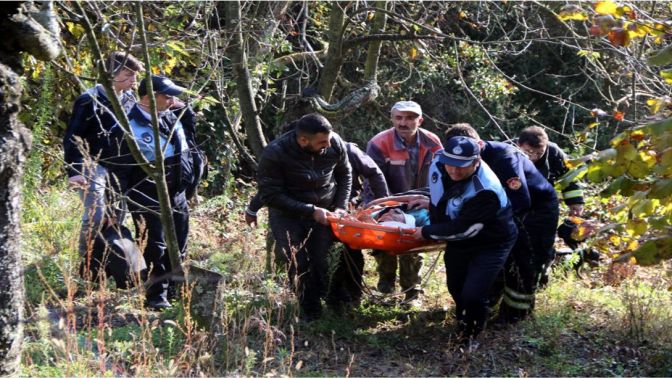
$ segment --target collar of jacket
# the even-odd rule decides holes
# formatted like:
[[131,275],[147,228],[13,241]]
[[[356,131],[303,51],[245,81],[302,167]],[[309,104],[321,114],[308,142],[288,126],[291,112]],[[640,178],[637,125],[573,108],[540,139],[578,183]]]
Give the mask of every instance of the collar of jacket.
[[[398,134],[396,130],[396,128],[392,128],[394,136],[393,141],[394,139],[394,146],[395,150],[403,150],[408,148],[408,147],[405,142]],[[422,134],[422,130],[420,127],[417,129],[416,136],[416,145],[419,149],[421,142],[421,135],[424,138],[424,134]],[[423,139],[422,142],[426,141]]]
[[[312,154],[306,151],[302,148],[298,142],[296,132],[293,130],[288,132],[281,137],[288,138],[283,143],[292,150],[299,155],[299,157],[307,159],[316,158],[322,157],[326,155],[326,150],[324,154],[316,155],[318,154]],[[330,141],[332,142],[334,141],[333,132]],[[333,145],[327,149],[333,148]]]

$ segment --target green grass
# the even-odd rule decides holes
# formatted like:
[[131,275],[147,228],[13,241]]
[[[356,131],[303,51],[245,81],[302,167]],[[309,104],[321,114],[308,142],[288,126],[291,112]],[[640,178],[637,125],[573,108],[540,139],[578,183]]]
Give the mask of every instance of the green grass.
[[[665,266],[644,270],[616,287],[606,285],[602,278],[606,267],[587,273],[582,280],[571,273],[554,275],[551,284],[538,295],[535,318],[521,322],[517,327],[485,330],[479,350],[466,355],[454,342],[455,325],[452,315],[453,303],[446,291],[443,264],[440,253],[425,254],[423,270],[425,295],[424,308],[409,310],[399,306],[400,297],[382,297],[375,293],[376,274],[373,260],[367,253],[365,279],[367,288],[364,303],[340,316],[327,310],[322,318],[309,324],[298,322],[297,298],[286,289],[284,274],[270,274],[266,268],[265,228],[250,230],[244,224],[241,216],[244,200],[218,197],[205,201],[193,214],[190,253],[194,263],[221,272],[225,278],[225,291],[220,299],[217,329],[201,329],[177,301],[175,308],[160,314],[143,312],[134,291],[118,292],[110,284],[98,291],[77,278],[78,257],[75,251],[80,210],[78,197],[62,188],[53,188],[31,197],[24,209],[23,220],[28,318],[23,361],[25,376],[84,375],[293,375],[304,376],[493,375],[576,376],[671,375],[672,367],[672,300],[670,278],[665,275]],[[66,325],[76,323],[76,332],[68,333]],[[102,307],[96,299],[105,298]]]

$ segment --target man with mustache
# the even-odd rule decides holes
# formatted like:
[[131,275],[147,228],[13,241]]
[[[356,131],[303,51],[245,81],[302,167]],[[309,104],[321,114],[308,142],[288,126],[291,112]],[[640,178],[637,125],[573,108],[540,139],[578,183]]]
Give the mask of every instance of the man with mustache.
[[332,126],[326,118],[313,112],[299,119],[294,130],[287,132],[266,147],[259,162],[257,178],[261,199],[269,208],[269,223],[278,248],[285,253],[290,282],[296,290],[305,321],[311,321],[321,316],[322,308],[321,299],[327,295],[328,273],[328,251],[334,239],[327,218],[331,214],[337,215],[344,213],[350,196],[352,175],[345,144],[339,136],[332,131]]
[[[434,153],[442,148],[439,137],[433,133],[420,128],[423,121],[422,110],[419,104],[413,101],[399,101],[391,108],[391,120],[393,127],[378,134],[371,139],[367,146],[367,154],[379,165],[385,176],[390,193],[396,194],[427,186],[429,169]],[[420,295],[422,291],[420,286],[421,280],[419,272],[422,264],[422,258],[420,254],[406,255],[400,257],[390,256],[381,251],[374,251],[378,266],[379,281],[377,287],[381,293],[393,293],[395,286],[397,264],[399,268],[399,281],[401,288],[405,293],[404,303],[416,307],[421,307]]]

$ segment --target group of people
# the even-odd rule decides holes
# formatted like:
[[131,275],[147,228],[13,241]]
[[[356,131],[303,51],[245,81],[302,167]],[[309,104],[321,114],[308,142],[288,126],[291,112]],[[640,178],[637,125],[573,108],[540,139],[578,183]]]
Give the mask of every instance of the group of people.
[[[130,212],[136,229],[135,238],[145,244],[144,257],[146,268],[141,274],[146,286],[145,302],[147,306],[158,310],[170,307],[171,264],[167,249],[167,238],[160,218],[159,189],[156,184],[157,156],[163,157],[164,176],[167,186],[180,256],[184,258],[186,251],[189,221],[188,196],[192,194],[203,172],[202,157],[195,144],[195,115],[191,109],[176,98],[186,90],[166,77],[151,74],[151,82],[158,119],[158,131],[152,124],[149,86],[147,78],[140,81],[138,88],[139,100],[133,93],[138,73],[143,71],[143,64],[132,55],[122,52],[113,52],[107,60],[106,67],[115,93],[108,93],[101,84],[92,87],[76,99],[63,143],[69,185],[79,191],[84,205],[79,245],[84,267],[91,266],[91,259],[103,259],[108,257],[96,255],[94,250],[95,240],[109,227],[123,227],[125,212]],[[116,96],[126,113],[130,129],[125,131],[113,109],[111,96]],[[127,139],[133,140],[137,151],[143,156],[147,166],[143,167],[133,155]]]
[[[328,253],[335,240],[327,218],[345,214],[354,204],[425,188],[430,195],[410,202],[404,212],[396,208],[378,217],[380,222],[402,222],[406,228],[414,228],[414,238],[446,242],[444,257],[449,291],[456,304],[456,317],[464,338],[477,336],[498,304],[497,322],[515,323],[533,312],[535,292],[554,256],[553,246],[559,215],[559,200],[552,183],[566,171],[564,153],[549,140],[543,128],[528,127],[511,143],[482,141],[474,128],[465,123],[451,125],[442,138],[421,127],[424,119],[420,104],[412,101],[398,101],[390,110],[391,128],[374,135],[363,152],[356,144],[343,141],[323,115],[308,114],[286,126],[285,132],[266,147],[258,164],[258,192],[246,210],[246,222],[255,224],[257,211],[264,205],[269,207],[269,223],[276,245],[276,260],[286,267],[292,288],[296,291],[304,319],[308,321],[321,317],[323,299],[332,307],[358,303],[362,296],[363,252],[346,246],[333,276],[329,276]],[[171,266],[164,229],[160,217],[159,194],[154,171],[137,162],[131,151],[142,154],[141,162],[154,167],[161,155],[181,259],[186,255],[189,220],[188,200],[202,173],[202,156],[196,153],[194,112],[176,98],[186,90],[165,77],[150,75],[158,116],[158,128],[152,125],[149,84],[145,78],[138,85],[139,100],[131,92],[144,65],[130,54],[115,51],[106,62],[115,93],[108,94],[101,84],[89,89],[77,99],[63,143],[70,185],[79,190],[85,207],[78,249],[83,257],[90,258],[93,241],[105,227],[122,224],[126,210],[131,213],[136,229],[136,239],[145,241],[146,305],[156,309],[170,308]],[[398,279],[406,306],[422,306],[421,253],[396,257],[383,251],[373,251],[377,264],[378,292],[394,293]],[[572,183],[561,194],[572,215],[581,215],[584,207],[580,188]],[[112,109],[110,97],[115,95],[126,112],[130,129],[123,127]],[[424,211],[423,220],[416,222],[411,212]]]
[[[567,171],[564,155],[540,127],[527,127],[513,143],[482,141],[474,128],[464,123],[451,125],[442,139],[433,133],[420,127],[423,121],[421,106],[414,101],[399,101],[390,109],[392,127],[374,136],[368,143],[365,155],[353,144],[345,142],[334,132],[328,120],[319,114],[309,114],[292,123],[281,136],[267,146],[259,162],[258,193],[245,211],[248,224],[256,223],[256,212],[264,205],[268,205],[270,229],[277,244],[275,252],[286,267],[292,286],[296,290],[304,319],[311,321],[322,314],[321,298],[329,305],[357,302],[361,296],[363,254],[346,247],[333,277],[328,277],[327,254],[334,240],[328,221],[329,216],[337,217],[346,212],[353,197],[360,195],[362,202],[428,187],[429,195],[409,202],[407,209],[424,209],[429,212],[429,221],[409,225],[407,214],[391,211],[379,220],[401,222],[415,229],[414,238],[446,242],[445,259],[448,289],[456,304],[456,315],[462,336],[469,338],[478,335],[497,306],[496,322],[513,323],[523,319],[533,311],[535,293],[554,256],[553,246],[559,215],[559,200],[552,182]],[[405,305],[421,305],[421,254],[413,254],[396,257],[381,251],[373,251],[378,265],[378,291],[388,293],[395,291],[397,268]],[[563,191],[563,197],[573,215],[581,215],[583,198],[579,187],[575,183]]]

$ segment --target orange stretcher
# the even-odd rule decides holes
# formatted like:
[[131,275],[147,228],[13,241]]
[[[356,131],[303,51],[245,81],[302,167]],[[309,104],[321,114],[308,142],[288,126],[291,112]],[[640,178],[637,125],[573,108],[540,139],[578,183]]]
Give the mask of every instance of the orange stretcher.
[[365,207],[343,217],[328,217],[333,232],[338,239],[353,249],[372,249],[381,250],[393,256],[440,250],[446,244],[442,242],[418,240],[413,237],[415,229],[407,228],[384,226],[377,224],[372,215],[387,207],[393,207],[398,206],[418,197],[416,194],[407,196],[387,197],[372,202]]

